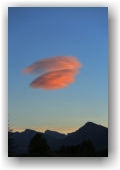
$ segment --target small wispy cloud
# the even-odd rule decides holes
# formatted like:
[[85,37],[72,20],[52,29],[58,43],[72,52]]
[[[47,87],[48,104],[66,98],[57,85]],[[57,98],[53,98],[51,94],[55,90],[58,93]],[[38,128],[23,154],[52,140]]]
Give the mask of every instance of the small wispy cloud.
[[55,56],[57,57],[52,57],[45,59],[39,61],[24,69],[23,72],[23,73],[32,74],[40,74],[40,76],[33,81],[30,85],[31,87],[36,88],[42,88],[46,90],[49,90],[63,88],[67,86],[69,84],[74,82],[74,77],[78,72],[78,68],[82,67],[82,64],[79,62],[78,62],[76,58],[72,56]]

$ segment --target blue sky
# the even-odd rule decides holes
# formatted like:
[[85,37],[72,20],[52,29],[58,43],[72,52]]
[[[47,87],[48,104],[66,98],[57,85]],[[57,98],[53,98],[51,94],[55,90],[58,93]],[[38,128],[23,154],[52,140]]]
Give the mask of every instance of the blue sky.
[[[104,8],[64,8],[37,8],[14,8],[10,7],[8,10],[8,60],[9,64],[8,69],[8,83],[9,97],[8,95],[9,105],[8,112],[10,125],[15,128],[34,128],[58,130],[60,131],[67,132],[78,128],[88,121],[91,121],[108,127],[108,8],[102,7]],[[35,77],[31,75],[26,75],[22,74],[22,70],[26,67],[41,59],[58,55],[71,55],[76,57],[82,63],[83,67],[81,68],[79,73],[76,77],[74,83],[63,89],[47,91],[40,89],[33,89],[28,86]]]

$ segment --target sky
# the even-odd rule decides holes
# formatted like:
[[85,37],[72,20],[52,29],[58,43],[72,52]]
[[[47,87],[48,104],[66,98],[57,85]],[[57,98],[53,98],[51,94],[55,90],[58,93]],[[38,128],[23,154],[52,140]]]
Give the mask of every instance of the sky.
[[[63,8],[57,7],[55,8],[51,7],[39,7],[35,8],[29,7],[28,8],[10,7],[8,9],[8,117],[10,126],[17,130],[26,129],[38,129],[39,131],[43,131],[47,129],[58,131],[64,133],[75,131],[89,121],[108,127],[108,8],[104,7],[87,7],[68,7],[70,8],[62,7]],[[74,78],[74,82],[62,88],[47,90],[40,88],[32,88],[29,84],[36,79],[36,75],[23,73],[24,69],[37,62],[49,58],[55,57],[56,56],[74,56],[78,62],[82,64],[82,66],[78,71]]]

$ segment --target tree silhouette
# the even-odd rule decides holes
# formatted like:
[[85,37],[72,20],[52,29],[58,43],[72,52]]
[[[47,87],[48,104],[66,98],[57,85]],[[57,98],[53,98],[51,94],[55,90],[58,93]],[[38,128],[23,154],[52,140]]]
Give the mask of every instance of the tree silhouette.
[[86,157],[93,156],[95,152],[95,149],[91,141],[89,140],[82,142],[80,150],[81,156],[86,156],[84,157],[88,156]]
[[31,139],[29,147],[29,153],[33,155],[40,156],[48,156],[50,148],[49,147],[45,138],[43,138],[42,133],[36,133],[36,135]]
[[62,155],[60,156],[74,157],[72,156],[81,157],[90,157],[95,155],[95,149],[91,141],[87,140],[89,141],[84,141],[80,144],[73,146],[63,146],[59,149],[58,154]]
[[12,157],[13,156],[13,152],[15,145],[14,146],[14,141],[12,135],[13,135],[12,132],[12,128],[11,130],[8,124],[8,157]]

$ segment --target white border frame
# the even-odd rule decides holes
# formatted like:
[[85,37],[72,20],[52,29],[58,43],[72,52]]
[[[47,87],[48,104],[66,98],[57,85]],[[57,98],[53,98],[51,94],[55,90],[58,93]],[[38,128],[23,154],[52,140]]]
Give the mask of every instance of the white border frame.
[[[120,133],[119,131],[120,127],[119,123],[120,117],[120,75],[119,77],[120,69],[119,65],[120,61],[120,42],[119,44],[120,38],[120,32],[119,34],[120,26],[120,19],[119,0],[100,0],[94,1],[86,0],[73,0],[75,1],[67,0],[56,0],[58,1],[40,0],[19,0],[15,1],[11,0],[0,0],[0,31],[1,35],[0,44],[1,53],[0,60],[0,76],[1,80],[0,85],[0,100],[0,116],[1,114],[0,123],[0,148],[1,146],[0,153],[0,165],[3,170],[10,169],[18,169],[22,168],[31,169],[38,169],[42,168],[49,169],[78,169],[82,168],[95,170],[101,168],[106,170],[106,168],[111,169],[115,169],[119,167],[120,163]],[[8,7],[12,6],[21,6],[21,7],[25,6],[29,7],[30,6],[62,6],[91,6],[91,7],[95,6],[108,7],[109,17],[109,130],[109,157],[107,158],[48,158],[8,158],[7,154],[8,152],[7,144],[8,110],[8,55],[7,50],[8,46]]]

